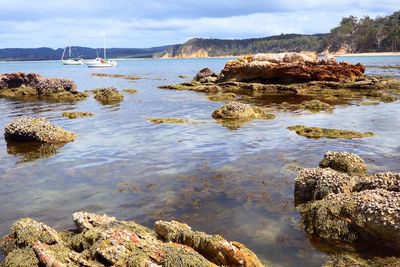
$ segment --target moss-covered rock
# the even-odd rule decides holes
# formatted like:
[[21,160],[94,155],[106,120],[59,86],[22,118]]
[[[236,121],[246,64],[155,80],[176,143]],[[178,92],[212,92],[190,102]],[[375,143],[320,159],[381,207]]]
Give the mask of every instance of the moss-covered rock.
[[331,138],[354,139],[372,137],[375,135],[371,132],[366,132],[364,133],[356,131],[350,130],[330,129],[326,128],[312,127],[297,125],[296,126],[292,126],[288,127],[289,130],[294,131],[299,135],[302,136],[309,138]]
[[272,114],[269,114],[263,109],[259,107],[254,107],[250,105],[237,102],[229,102],[229,103],[220,108],[213,112],[212,117],[215,119],[241,120],[264,119],[273,119],[276,117]]
[[63,112],[62,115],[64,117],[66,117],[70,119],[73,119],[85,117],[89,117],[94,116],[94,114],[90,112]]
[[[219,236],[213,236],[200,232],[192,232],[189,226],[174,221],[170,222],[158,221],[156,225],[157,232],[131,221],[120,221],[106,215],[98,215],[86,212],[77,212],[72,215],[77,229],[66,232],[58,232],[43,224],[30,219],[21,219],[11,227],[11,234],[3,238],[1,247],[5,253],[6,259],[3,264],[7,267],[22,266],[86,266],[90,267],[113,266],[164,266],[173,267],[177,266],[188,267],[205,266],[209,267],[220,265],[237,267],[241,266],[256,267],[263,266],[255,254],[240,243],[230,242]],[[189,239],[181,239],[171,240],[178,235],[163,236],[171,225],[178,234],[184,232]],[[194,239],[200,238],[198,242]]]
[[329,151],[325,153],[323,160],[319,164],[321,168],[329,168],[352,175],[367,175],[367,167],[363,159],[359,156],[355,154],[347,152],[341,152]]
[[108,87],[106,88],[102,88],[93,90],[93,91],[95,95],[95,99],[100,102],[100,103],[105,105],[112,104],[116,104],[121,102],[122,100],[123,102],[124,97],[116,88],[112,87]]
[[323,111],[323,110],[328,111],[333,109],[333,107],[326,103],[319,100],[317,100],[313,99],[315,100],[306,101],[302,102],[299,107],[302,109],[304,109],[309,110],[314,112]]
[[50,123],[47,119],[43,118],[38,118],[34,117],[24,116],[14,120],[10,123],[6,125],[5,130],[5,138],[10,140],[17,141],[27,141],[53,144],[70,142],[75,140],[76,136],[74,133],[67,131],[60,127],[54,125]]

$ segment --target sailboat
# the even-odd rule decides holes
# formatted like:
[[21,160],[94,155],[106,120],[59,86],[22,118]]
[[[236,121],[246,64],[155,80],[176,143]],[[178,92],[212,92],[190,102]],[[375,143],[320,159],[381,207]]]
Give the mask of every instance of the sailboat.
[[68,48],[68,52],[69,56],[68,59],[64,59],[64,58],[66,51],[67,47],[65,47],[63,52],[61,60],[64,66],[65,65],[80,65],[84,64],[83,60],[82,59],[78,57],[79,58],[72,58],[72,49],[70,45]]
[[97,57],[95,60],[86,62],[86,65],[90,68],[100,68],[113,67],[117,66],[117,61],[107,60],[106,51],[106,45],[105,36],[104,39],[104,59],[100,57]]

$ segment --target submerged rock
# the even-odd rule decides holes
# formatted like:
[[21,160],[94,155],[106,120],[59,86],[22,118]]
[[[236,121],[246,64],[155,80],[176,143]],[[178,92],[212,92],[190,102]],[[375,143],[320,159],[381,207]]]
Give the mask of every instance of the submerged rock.
[[74,119],[84,117],[89,117],[94,115],[93,113],[89,112],[63,112],[62,115],[64,117],[66,117],[70,119]]
[[261,54],[253,56],[247,56],[236,60],[228,61],[218,78],[218,82],[229,81],[246,81],[244,82],[258,81],[284,83],[315,81],[336,81],[334,82],[344,81],[348,82],[356,80],[364,75],[365,67],[359,63],[355,65],[343,62],[339,63],[331,61],[319,61],[317,55],[310,53],[282,53],[280,54]]
[[87,95],[76,90],[76,85],[72,80],[56,78],[45,78],[38,74],[31,73],[29,74],[18,72],[16,73],[0,74],[0,96],[5,97],[21,97],[46,99],[62,101],[75,101],[85,99]]
[[371,132],[366,132],[364,133],[356,131],[350,130],[330,129],[326,128],[312,127],[297,125],[296,126],[292,126],[288,127],[289,130],[294,131],[299,135],[302,136],[309,138],[337,138],[350,139],[365,138],[374,136],[375,135]]
[[188,123],[188,120],[179,118],[149,118],[148,121],[154,124],[177,124]]
[[253,267],[264,266],[258,259],[256,255],[243,245],[237,242],[230,242],[219,236],[208,235],[202,232],[193,232],[189,226],[175,221],[170,222],[160,221],[155,222],[155,232],[132,221],[119,221],[112,217],[84,212],[78,212],[73,215],[74,221],[77,226],[76,230],[68,232],[58,232],[48,226],[28,218],[17,221],[11,228],[11,233],[3,239],[1,246],[6,257],[4,264],[7,267],[16,266],[20,263],[25,263],[21,266],[105,266],[185,266],[189,267],[200,266],[249,266]]
[[138,90],[134,89],[125,89],[122,91],[130,94],[134,94],[138,92]]
[[24,116],[14,120],[10,123],[6,125],[5,130],[5,138],[16,141],[25,141],[54,144],[71,142],[75,140],[76,136],[74,133],[67,131],[60,127],[53,125],[51,122],[44,118]]
[[321,168],[328,168],[353,175],[355,174],[364,175],[367,173],[367,167],[363,159],[359,156],[355,154],[347,152],[341,152],[329,151],[325,153],[323,160],[319,164]]
[[40,159],[50,158],[58,153],[58,149],[64,146],[66,143],[50,144],[46,143],[30,142],[22,142],[7,140],[7,152],[8,154],[20,157],[20,162],[28,162]]
[[315,169],[305,169],[300,172],[295,183],[295,197],[297,206],[302,218],[302,225],[308,233],[327,240],[353,242],[373,242],[380,245],[389,246],[395,249],[400,249],[400,173],[382,173],[371,176],[355,176],[335,171],[329,168],[323,169],[317,168]]
[[116,88],[112,87],[108,87],[106,88],[102,88],[93,90],[93,91],[95,95],[95,99],[99,101],[101,103],[105,105],[110,104],[115,104],[120,102],[123,101],[124,97]]
[[299,107],[302,109],[306,109],[312,111],[319,111],[326,110],[328,111],[333,109],[333,107],[326,103],[319,100],[313,99],[315,100],[306,101],[302,102]]

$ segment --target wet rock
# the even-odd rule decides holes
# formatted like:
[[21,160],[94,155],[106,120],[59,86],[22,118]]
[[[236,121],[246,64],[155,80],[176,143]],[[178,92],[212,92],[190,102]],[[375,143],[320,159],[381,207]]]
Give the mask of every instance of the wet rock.
[[35,98],[62,101],[75,101],[85,99],[87,95],[76,90],[76,86],[74,82],[68,79],[52,78],[45,78],[38,74],[31,73],[29,74],[20,72],[16,73],[0,74],[0,96],[4,97],[19,98]]
[[261,54],[253,56],[247,56],[236,60],[228,61],[218,78],[218,82],[231,81],[242,81],[247,82],[256,81],[260,81],[272,83],[285,83],[315,81],[332,81],[337,82],[344,81],[348,82],[353,81],[363,76],[365,69],[364,65],[358,64],[355,65],[343,62],[339,63],[333,62],[319,62],[316,54],[292,53],[283,53],[279,54]]
[[291,126],[286,129],[288,129],[297,133],[295,134],[309,138],[330,138],[335,139],[333,138],[353,139],[373,137],[375,135],[371,132],[366,132],[364,133],[356,131],[350,130],[331,129],[315,127],[310,127],[299,125],[295,125],[297,126]]
[[112,87],[109,87],[105,88],[97,89],[93,90],[93,91],[95,95],[95,99],[99,101],[102,104],[106,105],[111,104],[115,104],[120,102],[123,101],[124,97],[116,88]]
[[328,111],[333,109],[333,107],[326,103],[319,100],[311,100],[309,101],[305,101],[300,104],[300,108],[318,112],[318,111],[327,110],[329,110]]
[[10,140],[19,141],[27,141],[52,144],[72,142],[76,139],[76,135],[73,133],[65,130],[60,127],[54,125],[44,118],[24,116],[14,120],[10,123],[6,125],[5,130],[5,138]]
[[57,154],[59,148],[63,147],[66,143],[50,144],[46,143],[30,142],[20,142],[11,140],[7,140],[7,153],[11,155],[20,156],[20,162],[28,162],[40,159],[48,158]]
[[250,266],[254,267],[263,266],[255,254],[240,243],[228,241],[219,236],[213,236],[200,232],[193,232],[187,225],[174,221],[170,222],[158,221],[155,225],[156,232],[131,221],[119,221],[112,217],[84,212],[78,212],[72,216],[77,226],[76,230],[65,232],[59,232],[43,224],[28,218],[17,221],[11,228],[11,234],[3,238],[1,246],[6,257],[3,264],[7,267],[16,266],[86,266],[90,267],[107,266],[185,266],[189,267],[200,266]]
[[364,257],[356,253],[343,253],[330,256],[328,261],[322,266],[325,267],[362,267],[366,266],[387,267],[400,266],[400,259],[396,257]]
[[94,115],[93,113],[89,112],[63,112],[62,115],[64,117],[66,117],[70,119],[74,119],[84,117],[89,117]]
[[213,71],[208,68],[203,68],[205,69],[200,70],[196,75],[194,79],[194,81],[197,81],[203,83],[211,82],[215,82],[217,79],[218,75],[213,72]]
[[241,120],[264,119],[272,119],[276,117],[272,114],[269,114],[263,109],[259,107],[254,107],[250,105],[237,102],[230,102],[213,112],[212,117],[215,119]]
[[367,167],[363,159],[359,156],[355,154],[347,152],[341,152],[329,151],[325,153],[323,160],[319,164],[321,168],[330,168],[334,170],[350,174],[351,175],[366,175],[367,171]]
[[389,103],[397,101],[398,99],[397,97],[390,94],[385,93],[383,94],[379,97],[379,101],[386,103]]
[[[355,176],[335,171],[329,168],[323,169],[305,169],[301,171],[296,179],[295,188],[295,195],[297,207],[302,217],[302,224],[307,233],[327,240],[353,242],[371,242],[396,249],[400,249],[400,173],[381,173],[370,176],[365,175]],[[351,156],[356,161],[363,162],[357,157]],[[330,154],[333,158],[337,158],[338,154]],[[343,158],[343,154],[339,154],[339,158]],[[362,167],[361,173],[366,172]]]
[[236,99],[236,94],[232,93],[223,93],[225,94],[209,95],[208,98],[209,100],[214,101],[231,101]]

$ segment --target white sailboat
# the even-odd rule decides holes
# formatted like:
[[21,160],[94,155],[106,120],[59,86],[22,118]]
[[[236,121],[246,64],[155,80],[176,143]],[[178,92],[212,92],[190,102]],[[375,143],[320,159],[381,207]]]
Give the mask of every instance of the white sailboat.
[[68,59],[64,59],[64,58],[66,51],[67,47],[65,47],[63,52],[61,60],[63,65],[80,65],[84,64],[83,60],[82,59],[78,57],[79,58],[72,58],[72,49],[70,45],[68,48],[68,52],[69,56]]
[[104,59],[100,57],[97,57],[95,60],[86,62],[86,65],[90,68],[102,68],[113,67],[117,66],[117,61],[107,60],[106,51],[106,45],[105,36],[104,39]]

